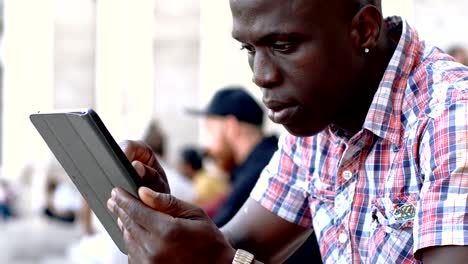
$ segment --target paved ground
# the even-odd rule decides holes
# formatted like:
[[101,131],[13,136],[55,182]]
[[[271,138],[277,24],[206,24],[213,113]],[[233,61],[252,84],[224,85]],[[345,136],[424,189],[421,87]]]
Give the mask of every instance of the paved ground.
[[7,222],[0,222],[0,263],[19,264],[47,264],[70,263],[67,260],[67,251],[70,246],[78,241],[80,237],[80,228],[77,226],[63,224],[48,220],[38,216],[24,219],[19,219]]

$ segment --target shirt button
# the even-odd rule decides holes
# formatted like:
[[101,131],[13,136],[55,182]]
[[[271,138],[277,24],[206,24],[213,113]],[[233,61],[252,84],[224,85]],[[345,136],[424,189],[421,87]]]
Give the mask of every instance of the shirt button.
[[343,232],[343,234],[342,232],[339,236],[339,241],[341,244],[345,244],[347,242],[348,238],[347,234]]
[[390,227],[387,226],[385,227],[385,231],[388,235],[389,234],[393,233],[393,229]]
[[353,173],[351,171],[347,170],[342,173],[342,177],[346,180],[350,180],[353,176]]

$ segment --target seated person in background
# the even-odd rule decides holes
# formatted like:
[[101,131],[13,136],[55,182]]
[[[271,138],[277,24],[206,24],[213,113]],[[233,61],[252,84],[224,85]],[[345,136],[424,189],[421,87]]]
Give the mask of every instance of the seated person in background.
[[68,180],[61,182],[54,179],[49,179],[47,183],[47,201],[46,208],[44,208],[44,214],[51,219],[66,223],[74,223],[82,205],[81,196],[80,194],[71,182]]
[[465,65],[466,66],[468,66],[468,51],[464,48],[461,46],[456,45],[449,48],[448,53],[450,55],[458,62]]
[[230,189],[229,183],[222,177],[218,177],[210,174],[204,169],[203,162],[203,156],[195,148],[189,147],[183,149],[180,154],[180,159],[178,167],[180,173],[192,180],[195,192],[195,196],[194,203],[204,209],[210,217],[216,214],[217,210],[228,194]]
[[0,179],[0,219],[6,220],[10,219],[13,215],[12,210],[12,203],[14,198],[14,194],[7,181],[2,179]]
[[189,179],[179,174],[177,170],[171,166],[166,162],[165,157],[166,144],[167,144],[165,136],[162,130],[154,120],[150,122],[143,136],[143,142],[147,144],[153,151],[157,155],[159,163],[166,173],[167,179],[171,188],[171,193],[175,196],[184,201],[193,203],[195,195],[195,192],[192,184]]
[[276,136],[265,137],[263,130],[264,111],[252,96],[247,93],[243,87],[232,86],[223,88],[216,93],[204,111],[190,110],[191,114],[204,116],[206,128],[209,138],[206,148],[209,155],[220,169],[229,174],[232,185],[232,192],[214,217],[214,221],[217,226],[223,226],[235,215],[248,198],[259,177],[261,172],[277,149],[278,140]]

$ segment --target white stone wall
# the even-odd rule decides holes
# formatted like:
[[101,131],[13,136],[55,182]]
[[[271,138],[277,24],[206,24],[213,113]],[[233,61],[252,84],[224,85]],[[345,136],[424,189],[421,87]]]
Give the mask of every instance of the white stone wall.
[[439,47],[445,49],[454,44],[463,45],[468,48],[468,0],[414,0],[414,23],[422,38]]
[[168,137],[168,152],[170,161],[175,161],[179,149],[184,145],[198,142],[198,119],[187,115],[184,108],[198,106],[199,97],[200,47],[200,8],[198,0],[184,0],[174,1],[156,0],[155,6],[154,64],[155,74],[153,116],[157,119]]
[[94,107],[95,99],[95,85],[94,81],[95,73],[95,5],[93,0],[55,0],[54,41],[54,108],[75,108]]

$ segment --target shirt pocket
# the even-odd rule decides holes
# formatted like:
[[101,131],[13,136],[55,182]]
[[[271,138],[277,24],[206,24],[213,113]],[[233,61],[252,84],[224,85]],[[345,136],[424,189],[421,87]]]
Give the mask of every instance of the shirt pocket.
[[372,215],[370,237],[368,245],[368,253],[369,258],[367,263],[386,263],[380,258],[385,255],[395,263],[406,263],[411,258],[413,246],[413,231],[414,219],[416,215],[416,207],[419,194],[409,194],[407,195],[392,195],[384,197],[378,197],[372,200]]
[[407,228],[412,228],[414,223],[414,219],[416,215],[416,210],[417,204],[419,197],[419,193],[410,193],[412,194],[398,195],[391,195],[383,197],[378,197],[372,200],[372,215],[373,223],[376,228],[382,227],[387,229],[387,231],[391,229],[396,230]]

